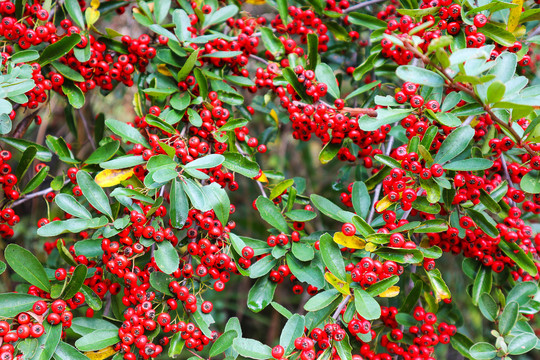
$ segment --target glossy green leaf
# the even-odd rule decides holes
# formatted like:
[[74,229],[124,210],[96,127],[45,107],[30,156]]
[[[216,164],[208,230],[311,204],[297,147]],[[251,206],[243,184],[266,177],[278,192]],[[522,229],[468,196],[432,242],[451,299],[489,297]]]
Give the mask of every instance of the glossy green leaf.
[[300,337],[304,334],[304,328],[305,322],[304,317],[298,314],[294,314],[291,318],[290,317],[282,330],[279,343],[284,348],[285,352],[285,356],[289,355],[293,351],[295,350],[294,345],[295,340]]
[[336,78],[334,72],[330,66],[324,63],[321,63],[316,66],[315,71],[316,77],[318,81],[323,83],[328,86],[328,92],[332,97],[336,99],[340,98],[340,92],[338,83]]
[[210,357],[213,357],[223,353],[233,345],[233,341],[238,337],[238,333],[234,330],[229,330],[220,335],[217,339],[212,346],[209,353]]
[[491,296],[487,293],[483,293],[480,297],[478,302],[479,308],[482,313],[486,319],[490,321],[494,321],[497,317],[498,313],[498,307],[496,303]]
[[10,244],[5,248],[4,255],[7,263],[15,273],[16,273],[25,280],[43,290],[49,292],[51,288],[48,278],[43,266],[35,256],[29,251],[16,244]]
[[171,274],[178,269],[180,261],[179,256],[176,250],[173,246],[169,241],[166,240],[156,245],[158,246],[154,254],[154,256],[156,263],[160,270],[167,274]]
[[254,359],[263,360],[269,359],[271,356],[271,348],[268,346],[263,344],[257,340],[244,338],[236,338],[233,342],[233,347],[241,356]]
[[92,217],[89,211],[76,200],[72,195],[66,194],[61,193],[56,196],[54,200],[57,205],[65,212],[76,217],[80,218],[91,219]]
[[289,229],[286,221],[279,209],[272,201],[265,197],[259,196],[256,201],[257,210],[262,218],[264,220],[273,227],[284,233],[287,233]]
[[516,243],[511,242],[501,239],[501,241],[499,244],[499,248],[511,259],[520,267],[527,272],[532,276],[536,276],[538,270],[535,265],[533,261]]
[[247,177],[252,178],[258,175],[260,170],[259,166],[256,162],[252,161],[238,153],[225,153],[225,160],[223,166],[231,171],[239,173]]
[[451,160],[463,152],[473,138],[475,133],[475,132],[468,124],[467,126],[461,127],[453,131],[447,137],[442,144],[438,152],[435,156],[434,160],[438,163],[444,163]]
[[279,58],[285,53],[285,49],[283,43],[276,37],[271,29],[267,27],[262,27],[258,30],[261,32],[261,38],[265,47],[269,51],[273,54],[275,58]]
[[3,306],[0,306],[0,317],[7,318],[15,317],[17,315],[22,312],[29,311],[32,309],[34,303],[42,299],[32,295],[17,293],[0,293],[0,302]]
[[519,355],[527,353],[533,349],[537,346],[538,338],[536,335],[528,333],[523,333],[518,336],[514,337],[508,344],[508,351],[510,355]]
[[71,299],[76,293],[80,291],[81,287],[82,286],[87,274],[87,266],[80,264],[75,269],[72,274],[70,279],[63,292],[63,297],[66,299]]
[[520,186],[523,191],[532,194],[536,194],[540,193],[540,171],[536,170],[531,170],[531,171],[524,175],[520,183]]
[[323,261],[329,271],[342,281],[346,281],[346,276],[345,265],[341,251],[337,243],[335,243],[332,236],[327,233],[322,235],[319,241],[320,249],[320,253]]
[[108,128],[117,135],[121,137],[125,141],[129,141],[135,144],[140,144],[147,148],[151,148],[150,147],[147,141],[141,133],[133,127],[129,126],[127,123],[112,119],[108,119],[104,122]]
[[119,342],[120,340],[118,336],[118,330],[106,330],[100,329],[92,332],[79,338],[75,343],[76,348],[82,351],[95,351],[103,349],[107,347],[115,344]]
[[48,322],[44,322],[44,334],[38,338],[38,346],[35,353],[33,355],[33,359],[38,360],[50,360],[55,352],[56,349],[61,339],[62,329],[62,325],[57,325],[51,326]]
[[355,288],[354,291],[354,296],[355,306],[358,313],[360,315],[367,320],[375,320],[381,317],[381,307],[373,297],[367,292],[361,289]]
[[84,196],[93,207],[97,210],[106,215],[113,219],[112,211],[110,205],[109,200],[103,189],[98,185],[96,183],[89,173],[82,171],[78,171],[76,176],[78,185],[81,189]]
[[308,300],[304,306],[305,311],[315,311],[320,310],[331,304],[335,300],[341,295],[336,289],[330,289],[321,292],[312,297]]
[[477,306],[482,294],[486,293],[489,294],[491,290],[492,284],[492,275],[491,268],[481,266],[476,276],[473,284],[472,297],[473,304]]
[[84,355],[71,345],[61,340],[56,348],[53,356],[55,360],[90,360],[86,355]]
[[444,80],[441,75],[429,70],[415,66],[409,65],[402,65],[397,68],[396,73],[397,76],[404,81],[409,81],[420,85],[424,85],[432,87],[440,87],[444,85]]
[[81,40],[81,36],[76,33],[71,34],[62,38],[56,42],[49,45],[42,51],[40,56],[37,62],[42,66],[43,66],[65,55],[78,44]]
[[484,342],[480,342],[475,344],[469,349],[470,356],[474,359],[477,360],[488,360],[493,359],[496,355],[496,350],[494,346],[489,343]]

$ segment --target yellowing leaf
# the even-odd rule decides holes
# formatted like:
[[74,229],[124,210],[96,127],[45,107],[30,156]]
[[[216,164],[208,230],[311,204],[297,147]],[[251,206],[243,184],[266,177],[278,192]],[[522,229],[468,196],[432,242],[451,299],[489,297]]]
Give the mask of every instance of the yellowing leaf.
[[510,32],[515,32],[513,31],[517,28],[522,11],[524,0],[513,0],[511,3],[519,5],[515,7],[510,9],[510,13],[507,26],[507,30]]
[[389,196],[385,196],[384,198],[377,202],[376,207],[377,212],[382,212],[394,203],[387,197]]
[[255,5],[264,5],[266,2],[266,0],[248,0],[244,2],[250,4]]
[[275,122],[277,127],[278,125],[279,127],[279,121],[278,116],[275,110],[273,109],[270,111],[270,115]]
[[350,293],[350,289],[349,284],[338,279],[336,276],[329,272],[325,272],[325,278],[328,283],[329,283],[337,290],[341,293],[345,295],[349,295]]
[[383,293],[379,294],[379,297],[394,297],[398,295],[400,291],[400,287],[398,286],[391,286],[391,287],[384,291]]
[[158,72],[166,76],[170,77],[174,76],[173,75],[169,70],[165,64],[159,64],[157,67]]
[[479,118],[477,117],[473,119],[470,124],[472,128],[473,127],[474,128],[479,122]]
[[96,23],[100,16],[100,12],[96,10],[92,7],[90,7],[85,10],[85,16],[88,26],[91,26]]
[[257,181],[262,182],[268,183],[268,179],[265,174],[265,173],[261,171],[261,175],[258,179],[257,177]]
[[91,3],[91,7],[92,9],[96,10],[98,9],[100,4],[100,0],[92,0]]
[[373,252],[373,251],[377,250],[377,245],[373,243],[370,242],[366,244],[365,249],[365,250],[369,252]]
[[85,352],[84,355],[86,356],[91,360],[102,360],[107,358],[115,354],[116,352],[111,345],[108,347],[97,351],[93,351]]
[[353,249],[364,249],[365,245],[366,245],[365,241],[356,236],[347,236],[345,235],[341,232],[336,232],[334,235],[333,239],[337,244]]
[[131,177],[135,173],[132,167],[127,169],[116,169],[118,170],[108,169],[104,170],[97,174],[95,180],[97,184],[101,187],[109,187],[114,186],[119,184],[123,181]]

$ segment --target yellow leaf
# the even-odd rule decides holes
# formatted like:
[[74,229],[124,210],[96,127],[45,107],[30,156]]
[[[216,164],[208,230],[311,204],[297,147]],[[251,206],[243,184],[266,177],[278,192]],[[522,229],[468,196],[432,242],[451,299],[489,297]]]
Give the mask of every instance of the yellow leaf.
[[257,181],[261,182],[268,183],[268,180],[264,172],[261,171],[261,176],[256,179]]
[[170,77],[174,76],[173,75],[169,70],[165,64],[159,64],[157,67],[158,72],[166,76]]
[[132,167],[127,169],[116,169],[118,170],[108,169],[104,170],[97,174],[95,180],[97,184],[101,187],[109,187],[114,186],[119,184],[123,181],[131,177],[135,173]]
[[91,26],[96,23],[100,16],[100,12],[96,10],[92,7],[90,7],[85,10],[85,16],[88,26]]
[[350,289],[349,284],[338,279],[336,276],[329,272],[325,272],[325,278],[328,283],[329,283],[337,290],[341,293],[345,295],[349,295],[350,293]]
[[116,352],[111,345],[109,347],[96,351],[91,351],[83,353],[91,360],[102,360],[107,358],[115,354]]
[[373,243],[370,242],[366,244],[365,249],[365,250],[369,252],[373,252],[373,251],[377,250],[377,245]]
[[250,4],[255,5],[264,5],[266,2],[266,0],[247,0],[244,2]]
[[511,3],[519,5],[515,7],[510,9],[510,13],[507,26],[507,30],[510,32],[515,32],[513,31],[517,28],[522,11],[524,0],[513,0]]
[[476,118],[475,118],[471,121],[470,126],[474,128],[479,122],[479,120],[477,116]]
[[275,110],[273,109],[270,111],[270,115],[275,122],[277,127],[278,125],[279,127],[279,121],[278,116]]
[[394,203],[387,197],[389,196],[385,196],[384,198],[377,202],[376,207],[377,212],[382,212]]
[[379,297],[394,297],[398,295],[400,291],[400,287],[398,286],[391,286],[391,287],[384,291],[383,293],[379,294]]
[[356,236],[347,236],[345,235],[341,232],[336,232],[334,235],[333,239],[337,244],[353,249],[364,249],[365,245],[365,241]]
[[100,2],[99,0],[92,0],[91,3],[91,8],[94,8],[92,9],[97,10],[99,8]]

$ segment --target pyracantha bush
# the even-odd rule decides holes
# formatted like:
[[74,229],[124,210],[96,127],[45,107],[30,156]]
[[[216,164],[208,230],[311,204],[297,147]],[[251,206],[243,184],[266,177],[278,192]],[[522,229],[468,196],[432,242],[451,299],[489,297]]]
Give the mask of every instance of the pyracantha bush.
[[[511,359],[539,349],[538,328],[540,249],[540,91],[537,63],[540,58],[540,10],[534,1],[372,0],[351,4],[348,0],[194,1],[0,0],[0,145],[0,217],[2,292],[0,296],[0,359],[101,359],[234,358],[309,360]],[[269,330],[254,319],[273,322]]]

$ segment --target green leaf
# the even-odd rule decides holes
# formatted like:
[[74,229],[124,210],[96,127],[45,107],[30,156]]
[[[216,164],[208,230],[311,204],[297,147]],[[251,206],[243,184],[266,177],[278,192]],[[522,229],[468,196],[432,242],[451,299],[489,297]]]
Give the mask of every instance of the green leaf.
[[328,88],[328,92],[332,97],[336,99],[340,98],[340,92],[338,83],[336,78],[334,72],[330,66],[324,63],[320,63],[316,66],[315,71],[316,77],[319,82],[326,84]]
[[314,70],[316,67],[318,63],[318,54],[319,40],[317,34],[313,33],[308,33],[307,35],[308,51],[308,55],[307,59],[306,70]]
[[195,50],[197,51],[192,52],[185,62],[181,69],[180,70],[177,75],[178,81],[182,81],[186,79],[189,74],[190,74],[196,63],[198,58],[199,50]]
[[312,246],[311,245],[299,242],[293,242],[292,247],[292,253],[298,260],[303,261],[311,261],[314,257],[314,250]]
[[488,360],[493,359],[496,355],[496,350],[494,346],[488,343],[484,342],[481,342],[474,344],[469,350],[470,355],[473,359],[478,360]]
[[146,162],[141,156],[124,155],[126,156],[121,156],[111,160],[99,164],[104,169],[122,169],[132,167],[143,164]]
[[204,169],[213,168],[220,165],[225,161],[225,156],[218,154],[209,154],[194,160],[191,162],[185,165],[185,169]]
[[191,33],[188,29],[190,26],[190,20],[187,13],[181,9],[176,9],[173,13],[173,22],[175,26],[174,30],[175,34],[181,42],[188,41],[191,39]]
[[71,299],[76,293],[80,291],[81,287],[82,286],[87,274],[87,269],[85,265],[80,264],[74,270],[70,280],[66,286],[63,292],[63,299]]
[[338,153],[342,146],[342,145],[343,144],[339,143],[328,142],[321,150],[318,157],[321,164],[326,164],[333,160]]
[[412,112],[412,109],[392,109],[390,108],[386,109],[382,108],[377,110],[377,118],[372,118],[367,115],[362,116],[358,121],[360,129],[367,131],[375,131],[382,126],[387,124],[391,124],[402,120]]
[[520,183],[520,186],[523,191],[532,194],[536,194],[540,193],[540,171],[536,170],[531,170],[531,171],[524,175]]
[[323,288],[326,282],[323,273],[319,267],[315,266],[310,266],[310,263],[302,262],[295,258],[291,253],[287,253],[286,260],[292,274],[301,282],[305,282],[318,288]]
[[296,92],[302,99],[303,100],[307,102],[311,102],[310,101],[306,93],[305,88],[299,81],[296,74],[295,73],[292,69],[288,68],[284,68],[283,70],[282,68],[282,74],[285,79],[293,88]]
[[507,303],[503,310],[503,311],[499,318],[499,332],[503,335],[508,334],[512,329],[517,321],[519,314],[519,305],[516,301],[512,301]]
[[43,226],[37,230],[37,235],[45,237],[51,237],[59,235],[66,232],[77,233],[87,229],[103,227],[108,223],[107,217],[103,216],[99,218],[87,219],[80,219],[72,218],[67,220],[61,221],[53,221]]
[[252,161],[238,153],[225,153],[225,160],[223,166],[231,171],[239,173],[247,177],[252,178],[258,175],[260,169],[257,163]]
[[478,304],[479,304],[479,308],[482,313],[488,320],[493,322],[497,318],[498,312],[498,307],[496,303],[491,296],[487,293],[483,293],[480,297]]
[[287,0],[276,0],[277,5],[279,14],[282,21],[284,25],[287,25],[288,23],[288,5]]
[[92,217],[89,211],[76,200],[72,195],[66,194],[61,193],[56,196],[54,200],[57,205],[65,212],[76,217],[80,218],[91,219]]
[[11,146],[17,150],[23,152],[29,147],[35,147],[37,150],[35,157],[39,160],[46,162],[51,161],[52,157],[52,153],[48,149],[41,145],[22,139],[13,138],[7,137],[1,137],[0,140],[1,141]]
[[369,295],[373,297],[377,296],[381,294],[399,281],[399,277],[395,275],[393,275],[390,277],[382,280],[375,283],[368,287],[366,291],[367,291]]
[[229,218],[230,210],[230,200],[227,194],[227,192],[216,183],[211,184],[203,187],[203,190],[207,196],[208,201],[209,199],[209,204],[219,221],[223,224],[227,224]]
[[480,195],[480,200],[482,204],[483,205],[489,210],[495,213],[498,213],[502,211],[502,210],[499,204],[492,198],[490,194],[487,193],[484,189],[480,189],[481,194]]
[[4,256],[8,265],[10,266],[15,273],[31,284],[45,291],[50,292],[51,287],[46,273],[42,265],[34,255],[29,251],[16,244],[9,244],[5,249]]
[[360,232],[363,236],[367,237],[375,233],[375,231],[364,219],[359,216],[355,215],[352,219],[352,222],[355,226],[358,232]]
[[40,185],[41,185],[47,176],[50,169],[48,166],[45,166],[27,183],[23,189],[22,188],[21,194],[26,194],[34,190]]
[[113,157],[120,147],[120,141],[112,141],[96,149],[88,158],[85,162],[87,164],[99,164],[104,162],[108,160]]
[[488,159],[478,158],[468,158],[470,159],[460,160],[448,163],[442,167],[446,170],[461,171],[478,171],[490,169],[493,165],[493,161]]
[[229,5],[220,8],[214,11],[210,14],[206,16],[204,23],[204,27],[209,27],[213,25],[223,23],[228,19],[235,16],[238,13],[239,9],[236,5]]
[[381,247],[374,252],[379,256],[384,259],[401,263],[417,263],[423,260],[423,255],[421,251],[413,249],[396,248],[386,247]]
[[213,357],[223,353],[233,345],[233,341],[238,337],[238,333],[234,330],[228,330],[218,337],[218,338],[214,343],[211,348],[209,354],[210,357]]
[[271,349],[269,346],[265,345],[258,341],[253,339],[240,338],[236,338],[233,342],[233,347],[241,356],[249,358],[261,360],[265,360],[271,358]]
[[71,328],[76,334],[84,336],[92,333],[98,330],[114,331],[118,332],[118,328],[114,325],[108,321],[98,318],[77,317],[72,320],[72,324]]
[[360,181],[356,181],[353,185],[351,196],[353,207],[356,213],[362,218],[367,218],[371,205],[371,199],[365,183]]
[[472,219],[488,236],[492,237],[496,237],[499,235],[499,231],[497,229],[493,224],[488,218],[488,216],[485,212],[481,211],[477,211],[472,209],[466,209],[467,213]]
[[302,222],[306,222],[312,220],[316,217],[316,213],[315,212],[301,209],[296,209],[285,213],[285,216],[294,221]]
[[165,240],[157,245],[157,249],[154,253],[155,260],[157,265],[161,271],[167,274],[171,274],[178,269],[180,261],[179,256],[176,250],[173,246],[169,241]]
[[492,275],[491,268],[483,266],[481,266],[476,276],[473,284],[473,288],[471,297],[474,305],[477,306],[481,296],[485,293],[489,294],[491,290],[492,284]]
[[452,347],[465,357],[470,358],[469,350],[473,344],[473,343],[469,338],[464,335],[460,333],[456,333],[452,338],[451,336],[451,343]]
[[285,49],[283,43],[276,37],[271,29],[267,27],[262,27],[258,30],[261,32],[261,38],[266,49],[273,54],[275,58],[279,59],[285,53]]
[[489,22],[482,27],[482,33],[487,37],[498,43],[503,46],[511,47],[515,43],[516,39],[514,35],[500,27],[496,26]]
[[506,298],[506,302],[516,301],[520,306],[524,305],[538,292],[538,286],[534,282],[530,282],[521,282],[516,284],[509,292]]
[[439,269],[435,269],[430,271],[425,271],[428,276],[429,282],[434,293],[435,297],[437,301],[451,298],[450,290],[443,279]]
[[81,293],[85,296],[85,300],[88,306],[94,310],[100,310],[102,307],[102,302],[98,295],[90,288],[86,285],[82,285],[81,290],[80,288]]
[[103,349],[107,347],[115,344],[119,342],[120,340],[118,336],[118,330],[106,330],[100,329],[92,332],[83,336],[76,341],[75,345],[79,350],[84,351],[95,351]]
[[64,3],[67,11],[71,19],[73,19],[76,24],[82,29],[85,29],[85,24],[84,17],[82,13],[81,8],[78,1],[76,0],[66,0]]
[[327,233],[326,233],[321,236],[319,243],[320,243],[320,253],[323,261],[329,271],[342,281],[346,281],[346,276],[345,265],[342,254],[338,245],[333,239],[333,237]]
[[96,183],[89,173],[82,171],[78,171],[76,176],[78,185],[79,185],[84,196],[93,207],[100,212],[107,215],[111,219],[113,218],[112,211],[110,205],[109,200],[103,189],[98,185]]
[[375,320],[380,318],[381,314],[381,310],[380,306],[376,300],[370,295],[365,291],[361,289],[355,288],[354,291],[354,296],[355,306],[357,311],[364,319],[369,320]]
[[461,127],[453,131],[447,137],[442,144],[438,152],[435,156],[434,160],[438,163],[443,163],[451,160],[457,156],[465,150],[474,136],[475,132],[470,125],[466,125],[468,126]]
[[175,358],[179,355],[180,355],[183,349],[185,344],[185,340],[181,337],[181,333],[179,332],[173,335],[170,341],[168,353],[169,358]]
[[289,355],[294,349],[294,343],[297,338],[303,336],[305,323],[304,317],[298,314],[294,314],[291,318],[290,317],[282,330],[279,343],[283,347],[285,351],[284,356]]
[[4,262],[0,261],[0,274],[4,273],[5,269],[6,271],[7,266]]
[[61,341],[58,345],[55,350],[54,355],[55,360],[89,360],[89,358],[84,355],[71,345]]
[[39,58],[39,52],[35,50],[24,50],[22,51],[18,51],[11,56],[11,62],[16,64],[19,63],[26,63],[30,62]]
[[275,185],[270,194],[269,199],[272,200],[279,196],[290,187],[294,184],[294,179],[286,179]]
[[165,19],[168,14],[169,10],[171,6],[171,0],[154,0],[154,13],[156,20],[157,23],[161,23]]
[[312,297],[305,303],[304,308],[307,311],[315,311],[323,309],[329,305],[341,295],[336,289],[330,289],[319,293]]
[[188,217],[189,207],[188,199],[184,190],[182,181],[178,178],[174,180],[174,181],[170,191],[170,204],[169,217],[171,221],[171,225],[176,228],[182,228],[184,225]]
[[421,85],[432,87],[442,87],[444,84],[444,80],[441,76],[434,72],[426,69],[410,65],[402,65],[397,68],[396,73],[397,76],[404,81],[409,81]]
[[501,101],[505,95],[506,87],[501,81],[495,80],[489,86],[487,90],[487,103],[492,104]]
[[378,86],[382,82],[379,80],[372,82],[364,85],[358,88],[346,96],[345,100],[348,100],[357,96],[374,88]]
[[311,194],[310,198],[313,204],[320,212],[333,219],[339,221],[344,222],[348,222],[352,221],[352,218],[355,214],[341,209],[341,208],[329,200],[321,196],[316,194]]
[[385,29],[387,28],[387,24],[383,21],[374,16],[357,12],[353,12],[347,15],[350,23],[357,25],[363,26],[367,28],[372,30]]
[[125,123],[117,120],[111,119],[107,119],[105,122],[106,126],[114,133],[119,136],[125,141],[129,141],[135,144],[140,144],[147,148],[151,148],[147,141],[144,137],[139,131]]
[[261,218],[271,225],[273,227],[284,233],[287,233],[289,229],[286,221],[279,209],[271,200],[262,196],[259,196],[256,201],[257,210],[261,216]]
[[44,322],[44,334],[38,338],[38,345],[37,349],[32,358],[36,360],[47,360],[51,359],[57,347],[60,342],[62,331],[62,326],[60,325],[51,326],[48,322]]
[[511,242],[501,239],[501,241],[499,244],[499,248],[511,259],[521,268],[532,276],[536,276],[538,272],[534,262],[516,243]]
[[37,151],[36,147],[32,146],[30,146],[24,151],[18,164],[15,173],[15,177],[16,175],[17,179],[22,179],[22,178],[32,163],[37,153]]
[[42,299],[32,295],[17,293],[0,293],[0,302],[3,306],[0,306],[0,317],[5,318],[10,318],[15,316],[22,312],[30,311],[32,308],[34,303]]
[[451,113],[445,112],[441,112],[439,113],[435,113],[435,116],[438,121],[442,124],[449,127],[456,127],[462,124],[461,120],[455,115]]
[[536,347],[538,340],[537,336],[533,334],[528,333],[524,333],[513,338],[508,345],[508,351],[510,355],[519,355],[524,354],[530,351]]
[[43,66],[65,55],[78,44],[81,40],[81,36],[76,33],[71,34],[62,38],[56,42],[49,45],[41,52],[41,57],[36,61],[42,66]]

